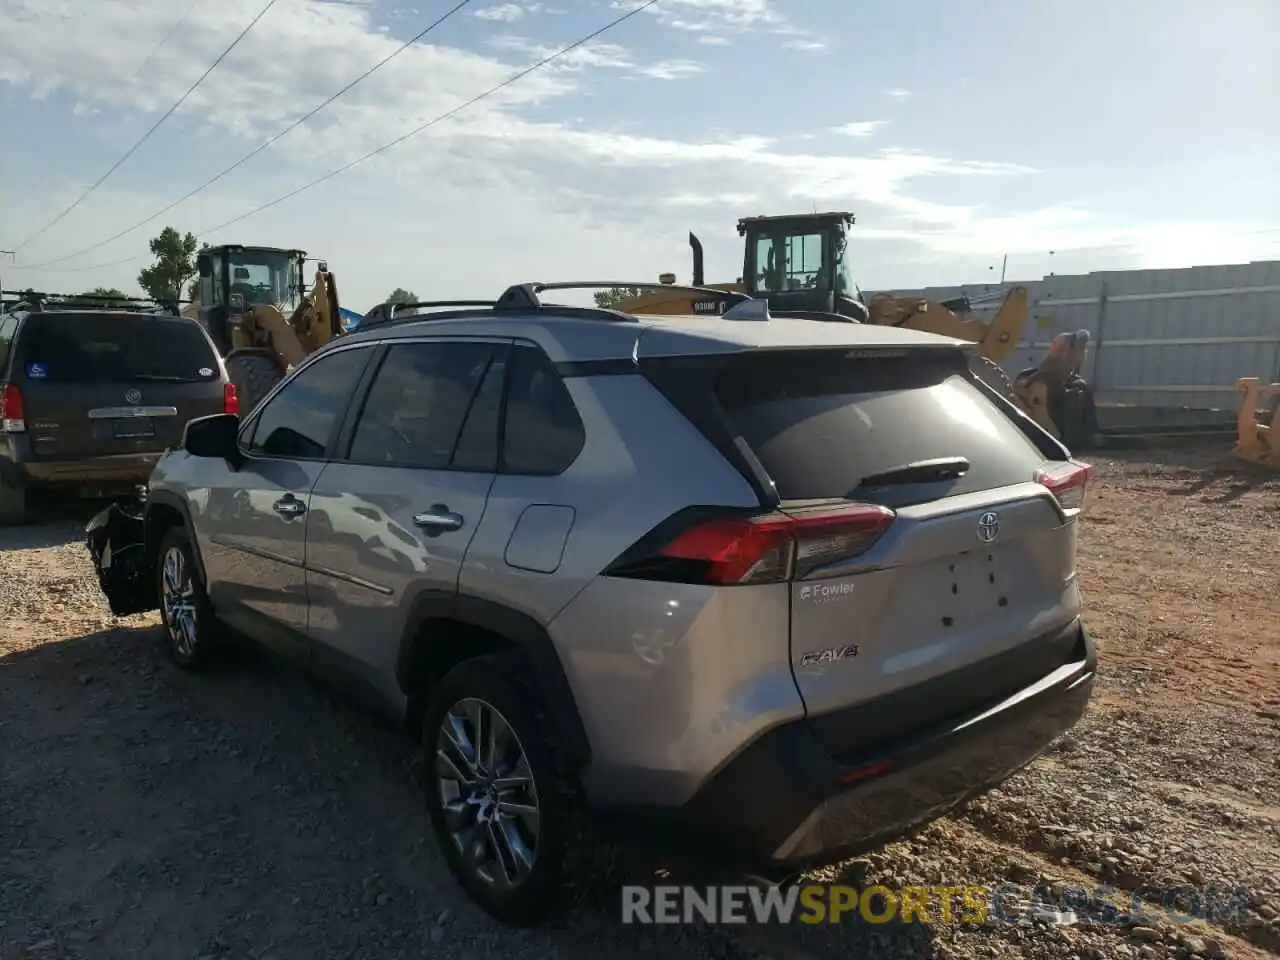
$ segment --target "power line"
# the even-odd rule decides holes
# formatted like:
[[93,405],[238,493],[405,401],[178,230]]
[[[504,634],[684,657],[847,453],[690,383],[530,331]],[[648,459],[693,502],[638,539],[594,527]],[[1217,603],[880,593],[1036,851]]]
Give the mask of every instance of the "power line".
[[210,66],[125,154],[121,157],[93,184],[71,204],[53,219],[16,246],[15,250],[20,250],[61,221],[113,174],[133,153],[155,133],[158,129],[186,100],[195,90],[232,51],[268,11],[274,6],[277,0],[269,0],[262,9],[216,59]]
[[423,132],[429,128],[454,116],[564,55],[605,33],[646,9],[656,4],[659,0],[646,1],[589,34],[509,77],[495,86],[379,147],[271,201],[216,226],[200,231],[200,235],[206,235],[228,227],[273,207],[331,179]]
[[139,79],[145,78],[147,69],[160,51],[176,34],[179,29],[189,18],[199,4],[200,0],[195,0],[184,14],[155,46],[139,67],[136,68],[135,77]]
[[462,0],[415,36],[305,114],[220,172],[181,197],[144,219],[99,242],[68,255],[30,267],[39,268],[60,264],[101,248],[145,226],[207,189],[293,131],[327,107],[450,18],[474,0]]

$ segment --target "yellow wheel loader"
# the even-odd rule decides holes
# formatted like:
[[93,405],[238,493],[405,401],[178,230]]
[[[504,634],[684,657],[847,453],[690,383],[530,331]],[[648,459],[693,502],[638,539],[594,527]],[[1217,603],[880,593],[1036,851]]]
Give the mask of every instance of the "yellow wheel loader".
[[1265,384],[1256,377],[1238,379],[1237,386],[1240,400],[1237,416],[1237,440],[1233,453],[1241,460],[1280,471],[1280,383]]
[[200,295],[198,307],[192,310],[222,353],[243,414],[247,414],[283,377],[288,369],[342,333],[336,282],[324,262],[318,264],[310,290],[306,289],[303,272],[306,251],[243,245],[222,245],[202,249],[197,256]]
[[[743,292],[768,301],[772,312],[823,319],[837,315],[854,321],[924,330],[980,344],[979,356],[975,358],[974,370],[982,379],[1012,401],[1014,394],[1011,382],[999,365],[1016,347],[1028,313],[1027,289],[1017,285],[1007,292],[994,318],[988,323],[962,316],[971,311],[974,303],[967,298],[941,302],[876,294],[868,302],[854,280],[848,240],[849,229],[855,222],[854,215],[845,211],[750,217],[738,220],[737,229],[744,242],[742,275],[736,283],[705,284],[703,273],[703,248],[696,235],[688,234],[693,254],[693,285]],[[613,305],[619,311],[636,314],[714,314],[723,308],[722,302],[672,290],[648,292]],[[661,282],[675,284],[673,273],[662,274]]]

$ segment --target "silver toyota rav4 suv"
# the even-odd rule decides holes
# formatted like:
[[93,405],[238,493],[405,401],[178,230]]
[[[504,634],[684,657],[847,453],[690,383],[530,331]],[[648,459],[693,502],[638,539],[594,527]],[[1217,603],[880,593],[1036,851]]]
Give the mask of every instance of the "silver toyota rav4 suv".
[[495,303],[457,302],[379,309],[361,329],[312,355],[246,416],[214,415],[190,422],[183,443],[156,466],[144,511],[150,606],[159,607],[173,655],[183,667],[206,663],[229,627],[340,683],[402,720],[423,747],[428,818],[457,881],[491,914],[512,923],[538,922],[552,907],[579,816],[762,877],[835,862],[899,836],[1011,776],[1080,718],[1091,694],[1097,656],[1083,625],[1076,568],[1078,524],[1091,471],[969,370],[969,344],[907,330],[778,314],[742,295],[708,291],[730,305],[718,317],[648,317],[541,303],[538,293],[582,283],[514,286]]

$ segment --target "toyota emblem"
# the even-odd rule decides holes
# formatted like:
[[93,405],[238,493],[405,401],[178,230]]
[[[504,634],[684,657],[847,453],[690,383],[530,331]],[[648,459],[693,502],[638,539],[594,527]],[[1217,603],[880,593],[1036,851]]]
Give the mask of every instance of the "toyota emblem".
[[979,518],[977,526],[977,535],[980,541],[990,544],[996,540],[1000,532],[1000,518],[996,512],[986,512]]
[[139,390],[135,389],[128,389],[124,396],[126,402],[130,404],[136,404],[140,402],[141,398],[141,394]]

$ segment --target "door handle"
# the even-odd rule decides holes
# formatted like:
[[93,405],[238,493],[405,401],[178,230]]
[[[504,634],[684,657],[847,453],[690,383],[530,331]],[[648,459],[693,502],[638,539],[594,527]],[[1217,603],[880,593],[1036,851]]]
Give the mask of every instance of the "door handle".
[[288,494],[273,504],[273,510],[278,514],[286,517],[299,516],[306,512],[306,505],[291,494]]
[[429,535],[436,535],[443,532],[458,530],[465,522],[463,516],[451,511],[445,504],[435,504],[427,511],[417,514],[413,518],[414,525],[424,529]]

